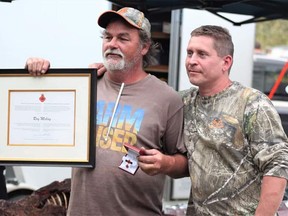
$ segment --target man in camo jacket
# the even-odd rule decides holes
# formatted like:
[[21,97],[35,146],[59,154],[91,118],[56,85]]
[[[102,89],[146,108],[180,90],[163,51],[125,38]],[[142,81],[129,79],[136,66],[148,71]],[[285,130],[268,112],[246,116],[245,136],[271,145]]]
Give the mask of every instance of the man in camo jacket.
[[266,216],[275,215],[283,197],[288,176],[288,147],[286,135],[282,127],[280,117],[269,99],[262,93],[254,89],[245,87],[238,83],[229,79],[229,74],[233,61],[234,46],[229,32],[220,26],[200,26],[192,31],[190,40],[187,48],[186,67],[190,82],[199,88],[193,87],[189,90],[180,92],[185,105],[184,110],[185,125],[184,127],[185,143],[188,150],[189,169],[192,185],[187,215],[249,215]]

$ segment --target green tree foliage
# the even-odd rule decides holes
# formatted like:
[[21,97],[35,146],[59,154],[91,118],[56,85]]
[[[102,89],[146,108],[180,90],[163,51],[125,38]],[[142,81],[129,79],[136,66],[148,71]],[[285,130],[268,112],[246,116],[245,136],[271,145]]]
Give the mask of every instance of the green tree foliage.
[[261,22],[260,22],[256,24],[256,41],[260,43],[261,44],[261,48],[267,50],[272,47],[280,45],[288,45],[288,20],[285,20],[279,19],[277,20]]

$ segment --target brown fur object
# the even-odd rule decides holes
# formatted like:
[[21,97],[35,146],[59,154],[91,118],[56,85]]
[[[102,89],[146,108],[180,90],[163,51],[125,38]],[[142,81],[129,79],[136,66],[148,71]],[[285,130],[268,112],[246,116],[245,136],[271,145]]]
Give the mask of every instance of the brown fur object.
[[3,216],[66,216],[67,209],[70,195],[71,179],[66,179],[61,182],[56,181],[52,183],[37,190],[30,195],[25,197],[18,201],[0,200],[0,215]]

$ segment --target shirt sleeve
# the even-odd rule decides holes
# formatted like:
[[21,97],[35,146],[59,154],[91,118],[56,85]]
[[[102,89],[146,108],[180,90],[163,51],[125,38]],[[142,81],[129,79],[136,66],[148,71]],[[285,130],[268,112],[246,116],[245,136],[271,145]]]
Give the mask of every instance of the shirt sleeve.
[[244,117],[246,136],[249,142],[254,163],[264,175],[269,176],[275,176],[284,178],[288,179],[288,146],[287,137],[282,126],[280,117],[272,103],[266,95],[259,93],[250,97],[247,104]]
[[177,102],[179,104],[175,110],[174,108],[175,111],[171,113],[171,115],[168,120],[167,124],[166,131],[163,137],[164,147],[166,153],[172,155],[177,153],[186,154],[187,150],[184,144],[183,133],[184,118],[183,113],[183,105],[181,99]]

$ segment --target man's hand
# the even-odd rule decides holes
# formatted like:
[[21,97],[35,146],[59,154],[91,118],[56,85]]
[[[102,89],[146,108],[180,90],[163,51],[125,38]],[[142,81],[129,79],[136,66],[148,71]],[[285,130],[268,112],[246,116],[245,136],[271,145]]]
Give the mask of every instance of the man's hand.
[[151,176],[153,176],[161,173],[164,174],[168,175],[173,178],[178,178],[188,176],[189,172],[188,171],[188,162],[186,156],[180,154],[170,155],[166,155],[155,149],[141,149],[140,154],[140,156],[138,156],[138,164],[142,171]]
[[89,65],[89,68],[93,68],[97,69],[97,74],[98,76],[102,76],[107,70],[106,69],[102,63],[93,63]]
[[39,76],[45,74],[50,67],[50,62],[48,60],[40,58],[28,58],[25,65],[25,68],[27,68],[30,74],[34,76]]
[[162,167],[163,165],[164,156],[160,151],[153,149],[150,150],[142,149],[141,148],[140,155],[138,158],[138,164],[141,169],[147,174],[152,176],[157,174],[162,173],[164,168]]

